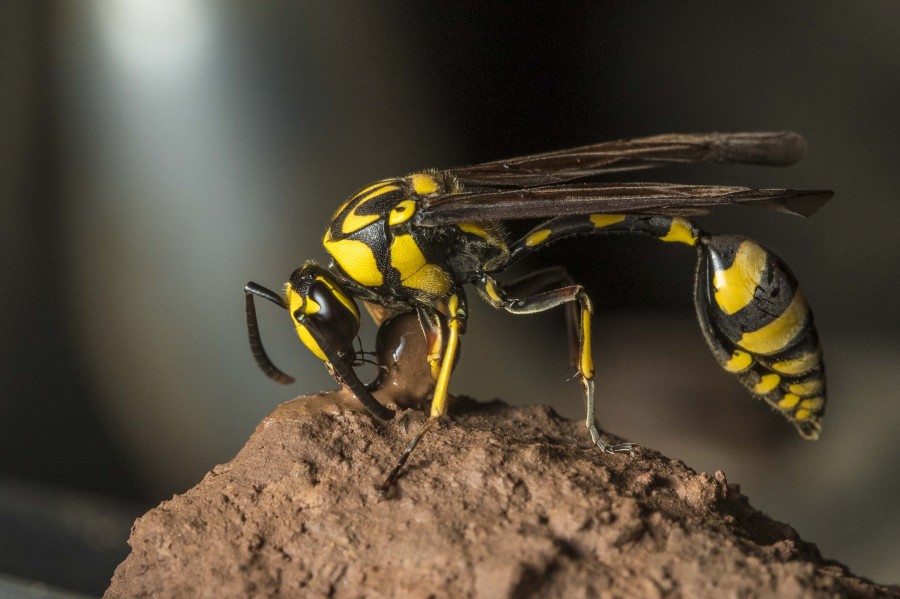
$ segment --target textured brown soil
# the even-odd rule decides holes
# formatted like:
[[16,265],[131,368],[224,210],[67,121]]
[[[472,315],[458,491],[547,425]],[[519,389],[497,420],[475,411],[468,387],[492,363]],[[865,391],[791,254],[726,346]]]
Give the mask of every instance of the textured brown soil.
[[876,585],[852,575],[840,564],[823,560],[815,546],[800,540],[793,529],[756,511],[722,473],[699,475],[683,464],[645,448],[637,457],[604,455],[591,446],[583,424],[564,420],[545,408],[515,408],[499,403],[456,402],[452,417],[427,435],[395,489],[384,499],[375,488],[393,466],[402,447],[425,420],[420,410],[401,411],[392,423],[376,422],[339,392],[294,400],[280,406],[266,418],[233,461],[215,468],[197,486],[148,512],[135,523],[129,543],[134,551],[116,571],[106,597],[796,597],[900,597],[900,589]]

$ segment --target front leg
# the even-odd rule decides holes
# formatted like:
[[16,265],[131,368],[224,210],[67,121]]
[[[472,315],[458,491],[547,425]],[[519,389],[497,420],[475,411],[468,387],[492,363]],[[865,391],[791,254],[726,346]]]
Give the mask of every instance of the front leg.
[[[380,487],[381,493],[386,493],[394,484],[398,478],[403,468],[423,437],[433,426],[437,419],[446,414],[448,406],[448,398],[449,380],[454,364],[459,342],[459,336],[464,332],[467,314],[465,295],[461,289],[456,289],[446,302],[446,317],[439,312],[430,308],[423,310],[430,315],[437,315],[438,319],[446,318],[447,336],[446,344],[442,349],[437,373],[435,390],[429,418],[407,446],[397,464]],[[423,328],[429,325],[425,321]]]

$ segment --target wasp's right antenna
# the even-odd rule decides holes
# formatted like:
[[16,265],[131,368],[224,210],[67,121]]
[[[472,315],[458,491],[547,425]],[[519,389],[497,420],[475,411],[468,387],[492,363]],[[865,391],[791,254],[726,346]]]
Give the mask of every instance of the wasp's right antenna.
[[265,352],[260,335],[253,296],[256,295],[273,303],[284,309],[289,309],[286,301],[278,294],[253,282],[248,282],[245,287],[247,326],[251,351],[258,366],[268,377],[281,384],[290,384],[296,380],[282,371],[274,365]]

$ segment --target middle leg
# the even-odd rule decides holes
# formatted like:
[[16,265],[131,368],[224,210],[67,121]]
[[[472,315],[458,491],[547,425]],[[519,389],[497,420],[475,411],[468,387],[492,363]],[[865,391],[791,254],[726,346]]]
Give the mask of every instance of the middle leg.
[[[565,269],[543,269],[511,284],[506,288],[502,287],[491,277],[484,275],[473,283],[480,295],[493,307],[515,314],[531,314],[545,311],[564,305],[568,313],[571,352],[573,365],[581,378],[585,393],[586,413],[585,423],[593,442],[606,453],[627,453],[634,455],[635,443],[609,444],[601,438],[596,425],[595,411],[594,370],[591,346],[591,323],[593,310],[590,299],[581,285],[573,284]],[[562,285],[549,290],[528,294],[523,290],[546,287],[553,284]],[[522,292],[522,295],[514,295],[510,290]]]

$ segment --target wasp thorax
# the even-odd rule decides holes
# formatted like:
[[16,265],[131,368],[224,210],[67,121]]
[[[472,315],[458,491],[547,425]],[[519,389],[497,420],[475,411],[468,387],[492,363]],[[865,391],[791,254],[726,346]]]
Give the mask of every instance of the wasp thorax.
[[285,287],[289,310],[301,341],[320,359],[327,361],[327,351],[322,344],[326,344],[334,351],[342,353],[352,352],[352,344],[358,333],[360,322],[359,311],[354,301],[335,279],[328,270],[315,264],[310,263],[296,270]]

